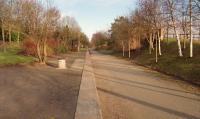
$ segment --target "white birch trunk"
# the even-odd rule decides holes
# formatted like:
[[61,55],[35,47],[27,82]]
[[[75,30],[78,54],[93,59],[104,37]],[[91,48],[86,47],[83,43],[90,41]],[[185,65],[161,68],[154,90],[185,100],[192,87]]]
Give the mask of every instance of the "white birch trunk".
[[158,61],[158,41],[156,37],[156,64]]
[[3,45],[3,51],[6,52],[6,48],[5,37],[5,33],[3,24],[3,20],[2,22],[2,29],[1,27],[2,33]]
[[183,48],[186,49],[186,33],[184,29],[184,33],[183,44]]
[[124,41],[122,41],[123,52],[123,56],[125,56],[125,50],[124,52],[125,48],[124,45]]
[[130,45],[130,40],[128,41],[129,49],[129,59],[131,56],[131,49],[130,47],[131,43]]
[[9,25],[9,42],[10,44],[12,39],[11,32],[11,27]]
[[174,31],[175,33],[178,46],[179,56],[182,57],[183,56],[181,46],[179,34],[178,35],[175,25],[174,27]]
[[161,50],[161,40],[160,35],[158,30],[158,38],[157,36],[158,40],[158,52],[160,56],[162,55]]
[[193,42],[192,29],[192,0],[190,0],[190,58],[194,57],[193,56]]
[[174,13],[173,9],[174,11],[173,6],[173,5],[172,1],[168,0],[167,3],[168,1],[168,7],[169,5],[171,19],[174,30],[174,32],[176,36],[177,43],[178,47],[178,51],[179,57],[182,57],[183,56],[181,46],[179,35],[177,30],[176,27],[175,20],[173,12]]

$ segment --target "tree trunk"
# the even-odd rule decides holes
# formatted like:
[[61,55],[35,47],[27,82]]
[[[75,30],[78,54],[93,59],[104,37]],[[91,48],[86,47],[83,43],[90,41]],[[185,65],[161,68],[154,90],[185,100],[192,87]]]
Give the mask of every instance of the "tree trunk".
[[80,50],[80,40],[78,40],[77,49],[78,53]]
[[37,41],[37,54],[39,62],[42,63],[41,48],[41,47],[40,44],[41,46],[40,42],[42,41]]
[[167,26],[167,45],[169,42],[169,36],[168,38],[169,32],[169,28]]
[[157,35],[158,37],[157,36],[158,40],[158,51],[160,57],[162,55],[161,50],[161,40],[159,32],[159,30]]
[[122,45],[123,51],[123,56],[125,56],[125,54],[124,49],[125,51],[124,46],[124,41],[122,41]]
[[129,49],[129,59],[131,56],[131,49],[130,47],[131,43],[130,45],[130,40],[128,41]]
[[183,44],[183,48],[186,49],[186,31],[184,29],[184,33]]
[[149,41],[149,54],[151,54],[151,36],[150,34]]
[[[174,34],[175,32],[177,42],[178,48],[179,57],[182,57],[183,56],[181,46],[179,35],[177,30],[176,27],[174,15],[173,13],[174,13],[173,9],[174,11],[173,7],[172,3],[173,5],[172,1],[169,0],[167,1],[170,8],[169,7],[170,11],[170,15],[174,30]],[[173,36],[174,38],[174,35]]]
[[46,38],[43,43],[43,62],[42,60],[43,64],[46,64],[47,53],[47,49]]
[[176,37],[178,48],[179,52],[179,56],[182,57],[183,56],[181,46],[179,35],[177,32],[176,27],[174,25],[174,30]]
[[156,64],[158,61],[158,41],[156,37],[156,54],[155,52],[156,56]]
[[149,54],[152,54],[153,44],[152,38],[152,34],[150,34],[149,39]]
[[11,27],[9,25],[9,42],[10,44],[12,39],[11,32]]
[[20,39],[20,34],[18,30],[17,35],[17,42],[19,45]]
[[190,2],[190,58],[194,57],[193,56],[193,42],[192,29],[192,0],[188,1]]
[[6,46],[5,37],[5,33],[3,24],[2,22],[2,26],[1,30],[2,28],[2,33],[3,45],[3,51],[6,52]]
[[199,29],[199,40],[200,38],[200,27]]
[[154,45],[153,47],[155,39],[155,34],[153,32],[152,37],[152,45],[151,43],[152,47],[153,52],[154,50]]
[[154,50],[153,41],[152,39],[151,42],[151,49]]

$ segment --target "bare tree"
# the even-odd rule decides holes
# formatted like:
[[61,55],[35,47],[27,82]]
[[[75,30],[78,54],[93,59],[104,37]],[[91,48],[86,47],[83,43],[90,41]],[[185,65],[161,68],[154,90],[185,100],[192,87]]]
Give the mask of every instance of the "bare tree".
[[118,17],[117,20],[116,18],[114,23],[112,23],[111,30],[111,38],[115,40],[115,48],[119,50],[119,48],[122,48],[122,55],[125,56],[125,49],[126,51],[125,47],[127,43],[129,46],[128,42],[129,44],[128,40],[129,42],[129,21],[127,17],[121,16],[122,17]]
[[177,24],[175,16],[176,10],[176,4],[175,6],[176,1],[174,0],[169,0],[165,1],[167,2],[166,6],[167,4],[167,9],[169,12],[169,13],[171,20],[171,24],[174,30],[174,32],[176,36],[177,43],[178,47],[178,52],[180,57],[182,57],[183,56],[182,51],[180,40],[179,33],[177,28]]
[[189,9],[190,23],[190,57],[193,57],[193,41],[192,28],[192,0],[189,0]]
[[6,12],[8,8],[6,2],[6,0],[1,0],[0,3],[0,13],[1,25],[1,29],[3,44],[3,51],[6,52],[6,48],[5,33],[5,22],[7,18],[7,16]]

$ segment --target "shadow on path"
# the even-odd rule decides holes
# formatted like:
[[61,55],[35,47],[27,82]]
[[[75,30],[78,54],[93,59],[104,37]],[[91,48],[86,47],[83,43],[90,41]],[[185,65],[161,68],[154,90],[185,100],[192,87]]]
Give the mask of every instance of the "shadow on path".
[[172,114],[177,115],[177,116],[186,118],[191,119],[200,119],[200,117],[195,117],[197,116],[192,115],[182,112],[181,112],[167,108],[157,105],[147,102],[134,98],[123,95],[115,92],[109,91],[108,90],[97,87],[98,90],[103,92],[106,93],[116,96],[120,98],[122,98],[136,103],[146,106],[159,110]]

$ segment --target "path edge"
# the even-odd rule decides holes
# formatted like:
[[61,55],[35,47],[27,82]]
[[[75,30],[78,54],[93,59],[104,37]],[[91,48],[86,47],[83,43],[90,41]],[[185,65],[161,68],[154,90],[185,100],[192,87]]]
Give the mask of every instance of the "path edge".
[[84,67],[83,69],[81,82],[79,91],[77,105],[75,115],[75,119],[103,119],[102,115],[102,111],[100,106],[100,102],[97,90],[96,84],[95,77],[91,61],[91,57],[89,53],[90,52],[86,52],[86,55]]

